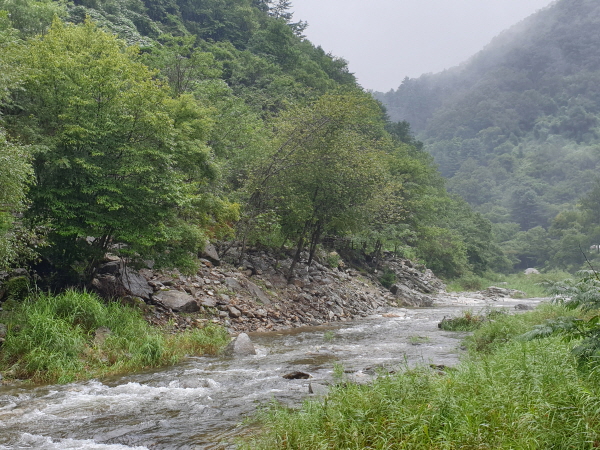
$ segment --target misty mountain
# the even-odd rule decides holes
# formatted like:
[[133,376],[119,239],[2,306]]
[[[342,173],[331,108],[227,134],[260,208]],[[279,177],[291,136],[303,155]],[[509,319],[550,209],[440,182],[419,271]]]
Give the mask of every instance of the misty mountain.
[[557,214],[568,209],[593,186],[600,167],[599,139],[600,107],[600,2],[592,0],[560,0],[526,19],[498,36],[480,52],[458,67],[436,74],[427,74],[415,79],[406,78],[397,90],[374,94],[385,106],[392,121],[407,121],[437,162],[450,190],[462,197],[493,221],[505,225],[497,228],[500,234],[510,229],[526,231],[537,226],[549,227]]

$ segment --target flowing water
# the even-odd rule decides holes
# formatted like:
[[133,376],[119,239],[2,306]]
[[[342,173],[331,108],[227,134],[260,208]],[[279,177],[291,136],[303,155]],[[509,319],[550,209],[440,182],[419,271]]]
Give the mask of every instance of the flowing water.
[[[184,449],[233,449],[235,438],[253,430],[251,424],[241,424],[260,406],[275,400],[292,406],[299,405],[304,398],[322,395],[333,378],[336,365],[341,365],[349,378],[358,382],[367,382],[381,369],[394,370],[417,364],[455,365],[461,353],[460,343],[465,334],[439,330],[437,325],[443,317],[455,315],[467,308],[477,312],[485,308],[505,307],[513,309],[516,304],[536,304],[539,300],[503,300],[497,302],[447,297],[443,305],[425,309],[390,309],[381,314],[333,326],[296,329],[289,331],[250,335],[257,349],[257,355],[238,358],[216,357],[191,358],[182,364],[163,370],[98,381],[36,387],[26,386],[0,387],[0,449]],[[313,378],[289,380],[282,376],[297,371],[308,373]]]

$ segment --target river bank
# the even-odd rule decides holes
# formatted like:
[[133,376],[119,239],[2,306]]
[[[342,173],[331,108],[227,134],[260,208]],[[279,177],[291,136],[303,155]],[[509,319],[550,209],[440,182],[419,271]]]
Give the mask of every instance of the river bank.
[[[455,366],[462,354],[461,342],[465,334],[439,330],[438,323],[446,316],[460,315],[465,310],[483,311],[487,308],[503,308],[514,312],[518,304],[536,305],[539,300],[501,298],[497,299],[460,296],[441,297],[439,306],[427,308],[394,308],[354,320],[317,326],[250,334],[257,354],[240,357],[216,356],[191,358],[173,367],[130,375],[63,385],[41,386],[7,386],[0,388],[0,449],[11,449],[19,445],[51,450],[68,448],[113,450],[146,449],[231,449],[240,436],[257,433],[253,424],[240,425],[243,420],[251,418],[258,409],[274,401],[298,408],[304,399],[312,397],[320,398],[335,384],[340,370],[348,380],[371,382],[381,370],[398,371],[419,365]],[[310,379],[287,379],[283,377],[293,372],[310,374]]]

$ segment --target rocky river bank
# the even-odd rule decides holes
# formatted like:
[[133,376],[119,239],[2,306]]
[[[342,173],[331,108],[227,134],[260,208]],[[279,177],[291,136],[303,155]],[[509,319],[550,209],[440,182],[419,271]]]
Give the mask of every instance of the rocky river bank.
[[[220,258],[214,247],[208,246],[201,260],[203,266],[193,275],[184,275],[177,271],[157,271],[147,268],[136,271],[127,266],[122,259],[110,257],[99,269],[92,283],[93,288],[104,297],[119,296],[142,307],[151,323],[161,325],[169,321],[178,329],[201,326],[209,322],[224,325],[231,333],[272,331],[346,321],[359,317],[364,317],[392,306],[424,307],[433,305],[437,295],[445,290],[445,285],[431,271],[408,260],[390,257],[383,262],[379,271],[361,271],[348,267],[333,253],[325,254],[309,266],[306,261],[307,255],[297,264],[293,277],[288,280],[291,258],[278,258],[264,251],[248,251],[240,264],[233,264],[239,261],[239,254],[231,250],[225,258]],[[388,290],[378,280],[383,270],[395,280]]]

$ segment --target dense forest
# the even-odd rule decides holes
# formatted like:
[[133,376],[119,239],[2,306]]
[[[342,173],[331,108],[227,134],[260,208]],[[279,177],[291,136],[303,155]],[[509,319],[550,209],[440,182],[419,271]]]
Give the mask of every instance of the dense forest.
[[498,36],[485,48],[462,65],[438,74],[427,74],[415,79],[405,79],[397,90],[374,95],[385,104],[391,119],[409,123],[446,178],[449,191],[460,196],[494,224],[495,237],[517,268],[538,267],[580,269],[585,263],[585,253],[591,260],[598,252],[589,253],[590,247],[600,242],[598,207],[600,188],[597,183],[600,166],[600,52],[600,4],[592,0],[559,0]]
[[307,23],[293,20],[289,1],[224,0],[77,0],[72,3],[47,0],[0,0],[0,109],[1,113],[0,266],[34,268],[51,287],[87,283],[107,250],[138,261],[153,260],[157,267],[174,267],[193,272],[199,251],[207,240],[237,240],[244,245],[280,249],[298,257],[304,249],[313,258],[324,237],[337,237],[352,243],[353,258],[376,259],[386,250],[422,261],[445,278],[510,268],[510,262],[492,241],[491,223],[458,197],[449,195],[433,161],[405,124],[390,122],[382,105],[358,86],[345,61],[331,55],[302,37]]

